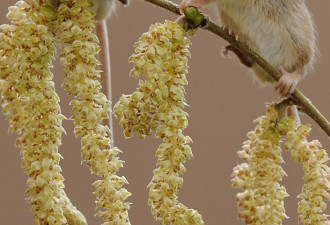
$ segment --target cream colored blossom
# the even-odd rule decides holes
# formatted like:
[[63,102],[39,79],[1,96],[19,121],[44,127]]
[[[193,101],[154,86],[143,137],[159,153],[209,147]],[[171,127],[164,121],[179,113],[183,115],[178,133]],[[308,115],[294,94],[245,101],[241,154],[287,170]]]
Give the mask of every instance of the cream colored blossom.
[[329,158],[326,150],[319,148],[323,147],[317,139],[308,143],[307,138],[311,130],[309,125],[295,125],[295,123],[289,122],[290,126],[286,126],[286,128],[283,132],[287,139],[284,145],[287,150],[291,149],[291,154],[294,161],[302,165],[304,173],[304,179],[305,183],[302,189],[302,193],[297,197],[301,199],[298,205],[299,221],[305,225],[326,225],[330,224],[326,214],[322,214],[325,210],[327,206],[326,201],[330,200],[330,169],[328,165]]
[[[309,136],[310,129],[310,125],[296,125],[294,118],[284,118],[280,121],[277,121],[277,114],[274,105],[268,105],[266,116],[257,119],[257,126],[254,132],[248,134],[250,140],[243,143],[243,150],[238,152],[239,155],[245,162],[239,165],[234,168],[232,181],[234,187],[243,189],[242,193],[237,194],[236,199],[238,203],[239,213],[240,217],[248,224],[281,224],[280,220],[285,217],[283,203],[280,203],[281,199],[287,195],[284,188],[274,181],[281,180],[285,172],[274,163],[282,163],[281,152],[278,145],[279,141],[285,140],[283,146],[285,150],[291,150],[291,154],[294,161],[302,165],[304,173],[304,177],[305,183],[302,189],[302,193],[298,196],[301,200],[298,206],[299,222],[305,225],[329,225],[330,221],[327,219],[327,215],[322,214],[325,210],[327,205],[325,201],[330,199],[330,169],[328,166],[329,157],[324,149],[320,149],[321,145],[317,140],[309,142],[305,139]],[[272,220],[265,220],[265,218],[272,218]]]
[[1,103],[4,114],[8,116],[11,131],[14,131],[21,135],[16,142],[22,156],[22,165],[28,177],[26,194],[35,218],[34,224],[40,225],[67,224],[87,224],[84,216],[73,206],[63,190],[64,186],[59,163],[61,156],[57,151],[61,143],[61,135],[64,130],[61,123],[64,117],[60,112],[59,99],[55,91],[54,83],[50,80],[54,77],[50,71],[52,58],[56,47],[55,31],[56,25],[56,14],[51,5],[51,1],[29,0],[31,1],[18,1],[15,6],[9,7],[7,18],[11,20],[12,25],[1,25],[0,42],[0,79]]
[[262,225],[269,224],[282,224],[282,220],[287,217],[285,212],[283,199],[288,196],[285,188],[278,183],[286,175],[280,164],[284,162],[281,153],[280,142],[281,136],[275,127],[278,116],[274,105],[268,105],[266,115],[255,120],[256,126],[255,130],[248,133],[249,140],[243,143],[243,150],[237,153],[244,162],[235,167],[232,174],[232,186],[244,190],[236,195],[236,200],[238,204],[239,214],[240,218],[247,224],[258,224]]
[[182,187],[183,178],[179,176],[185,172],[185,168],[183,164],[187,158],[192,158],[192,152],[190,146],[191,138],[182,134],[188,123],[187,114],[183,109],[186,104],[184,97],[185,91],[183,85],[187,84],[186,76],[187,70],[187,56],[189,56],[188,47],[190,43],[185,37],[185,32],[180,26],[172,22],[166,21],[165,24],[159,24],[151,25],[149,31],[143,34],[135,45],[135,53],[130,57],[130,61],[134,63],[134,68],[129,75],[138,78],[144,74],[145,80],[139,80],[139,87],[132,95],[123,95],[114,108],[114,113],[120,120],[120,124],[124,129],[124,133],[126,137],[130,137],[135,133],[142,138],[156,130],[156,136],[163,139],[164,143],[161,144],[156,152],[158,168],[154,170],[154,175],[151,182],[148,186],[150,190],[148,204],[151,206],[152,216],[162,224],[167,225],[173,224],[177,225],[190,224],[188,225],[204,224],[201,216],[196,210],[190,209],[178,202],[177,192]]
[[75,136],[81,138],[81,146],[82,157],[84,161],[89,167],[92,173],[97,175],[103,179],[94,183],[96,190],[94,193],[97,198],[96,205],[97,210],[97,215],[102,217],[104,221],[103,225],[119,225],[130,224],[128,216],[129,204],[124,201],[131,195],[127,190],[121,187],[128,182],[124,177],[117,176],[116,173],[123,165],[123,161],[116,156],[121,151],[117,148],[110,148],[109,128],[101,124],[103,120],[108,118],[108,113],[110,109],[110,103],[104,94],[100,92],[101,86],[98,80],[100,76],[99,72],[95,67],[100,64],[95,57],[99,50],[98,40],[93,32],[96,22],[93,17],[95,13],[90,10],[90,3],[86,0],[62,0],[58,10],[59,14],[59,31],[61,43],[65,43],[60,56],[66,75],[63,85],[67,92],[75,98],[71,102],[73,114],[72,118],[75,124]]

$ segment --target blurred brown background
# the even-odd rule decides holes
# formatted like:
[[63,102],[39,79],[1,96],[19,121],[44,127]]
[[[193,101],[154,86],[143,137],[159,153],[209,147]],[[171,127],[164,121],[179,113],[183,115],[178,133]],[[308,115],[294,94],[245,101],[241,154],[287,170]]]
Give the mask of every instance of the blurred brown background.
[[[264,103],[277,99],[272,87],[262,88],[257,85],[247,71],[238,61],[222,58],[219,51],[227,43],[209,32],[200,30],[192,39],[190,67],[188,76],[189,84],[186,88],[186,98],[189,105],[186,109],[189,114],[189,127],[183,132],[194,140],[192,147],[194,158],[186,162],[187,171],[184,176],[184,185],[179,194],[179,200],[191,208],[197,209],[201,213],[206,224],[236,225],[243,224],[237,215],[235,195],[239,190],[231,188],[230,176],[233,168],[239,161],[236,153],[241,147],[241,143],[246,139],[246,133],[254,128],[252,121],[265,112]],[[150,24],[157,22],[162,22],[166,19],[175,20],[177,16],[141,0],[134,0],[127,9],[119,5],[116,13],[109,22],[109,31],[111,51],[111,61],[113,88],[113,102],[116,103],[122,93],[128,94],[134,91],[137,86],[137,80],[128,76],[132,65],[127,62],[133,51],[133,45],[143,32],[147,31]],[[119,156],[126,162],[120,172],[131,184],[124,186],[133,194],[128,200],[133,203],[129,212],[131,223],[137,225],[148,225],[159,224],[153,220],[147,203],[148,193],[147,186],[151,179],[156,162],[155,152],[161,141],[149,136],[145,141],[135,138],[124,140],[121,129],[118,125],[118,120],[114,119],[115,144],[124,152]],[[0,113],[0,219],[0,225],[33,225],[33,219],[28,205],[25,201],[26,177],[20,165],[20,153],[14,146],[16,135],[7,133],[8,125],[5,117]],[[63,144],[59,150],[64,158],[61,162],[67,193],[73,202],[85,215],[90,225],[102,224],[102,220],[94,216],[94,200],[92,183],[98,178],[91,175],[88,168],[80,162],[80,142],[74,138],[72,121],[64,121],[64,126],[68,135],[63,135]],[[314,0],[307,1],[314,16],[319,35],[319,45],[321,56],[315,66],[315,70],[298,86],[303,91],[326,117],[330,120],[330,76],[330,31],[329,27],[330,17],[330,1]],[[302,186],[302,175],[301,168],[293,163],[288,152],[282,152],[286,162],[283,166],[288,175],[282,182],[290,195],[285,201],[286,212],[290,219],[284,220],[283,224],[297,224],[297,198]],[[54,72],[57,91],[61,99],[62,113],[70,118],[71,112],[69,104],[70,99],[60,86],[64,76],[58,58],[54,63]],[[303,123],[311,123],[313,129],[311,139],[319,139],[330,155],[330,140],[317,125],[306,116],[302,116]],[[0,24],[9,23],[6,19],[7,7],[14,4],[16,0],[1,0]],[[207,11],[213,18],[216,14],[214,8]],[[328,208],[326,214],[330,213]]]

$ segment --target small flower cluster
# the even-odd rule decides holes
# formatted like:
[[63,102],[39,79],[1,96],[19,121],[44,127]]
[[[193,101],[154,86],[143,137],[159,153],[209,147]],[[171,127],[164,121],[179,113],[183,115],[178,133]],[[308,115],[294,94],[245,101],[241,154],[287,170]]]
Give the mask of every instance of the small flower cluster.
[[267,108],[266,116],[256,119],[257,125],[254,132],[250,132],[248,135],[250,139],[243,144],[243,151],[237,152],[244,162],[234,168],[232,181],[234,187],[244,189],[242,193],[237,194],[236,200],[238,201],[239,215],[247,224],[281,224],[281,220],[286,217],[282,200],[287,194],[284,188],[276,182],[281,180],[285,173],[278,164],[283,162],[279,145],[280,141],[285,140],[282,147],[286,150],[291,150],[291,154],[294,161],[302,165],[304,173],[304,177],[305,183],[302,189],[302,193],[298,197],[302,199],[299,203],[298,209],[299,217],[299,222],[305,225],[329,225],[330,223],[327,219],[327,215],[321,213],[325,211],[327,204],[323,201],[330,200],[330,169],[328,166],[329,157],[324,149],[320,149],[321,145],[317,140],[309,142],[306,139],[310,132],[310,125],[298,125],[295,121],[293,117],[285,118],[278,122],[278,115],[275,105],[271,104]]
[[328,166],[329,157],[325,149],[320,149],[321,145],[317,139],[310,142],[306,140],[310,132],[310,125],[300,125],[298,126],[293,123],[289,123],[283,133],[287,136],[287,140],[284,144],[284,148],[288,150],[292,149],[291,154],[294,161],[302,165],[304,173],[304,179],[305,183],[302,189],[302,193],[298,196],[301,200],[298,205],[299,219],[300,222],[305,225],[329,225],[330,221],[327,219],[327,215],[321,213],[326,210],[327,204],[323,201],[330,200],[330,169]]
[[99,50],[98,41],[97,37],[93,33],[93,29],[96,23],[93,17],[96,14],[90,10],[90,3],[86,0],[62,0],[58,10],[59,16],[59,31],[61,43],[65,43],[60,56],[66,75],[63,85],[67,92],[75,98],[70,104],[73,106],[73,118],[75,125],[75,136],[81,138],[81,149],[83,161],[90,167],[92,173],[104,178],[95,182],[96,191],[93,193],[97,196],[96,207],[99,209],[97,215],[102,217],[106,225],[117,224],[130,224],[128,216],[129,204],[124,202],[131,194],[122,186],[128,182],[124,177],[120,177],[115,174],[123,165],[123,161],[116,156],[121,151],[117,148],[110,148],[111,141],[109,137],[110,131],[108,127],[101,124],[103,120],[108,118],[108,114],[110,110],[110,103],[104,94],[100,92],[101,86],[98,80],[100,75],[96,68],[99,63],[95,57]]
[[56,93],[50,69],[52,65],[51,61],[56,49],[55,29],[56,21],[56,13],[52,7],[52,1],[42,0],[32,0],[28,1],[18,1],[15,6],[10,7],[7,16],[13,24],[1,26],[0,41],[0,82],[1,104],[10,124],[10,130],[22,135],[15,142],[22,155],[22,164],[28,177],[27,185],[28,189],[26,193],[34,215],[36,225],[50,225],[75,224],[80,225],[87,224],[84,217],[72,204],[63,190],[64,186],[59,163],[61,156],[57,151],[61,143],[61,135],[64,130],[62,126],[62,121],[65,117],[60,113],[59,98]]
[[288,196],[285,188],[278,183],[286,175],[280,164],[284,162],[281,153],[280,143],[281,137],[275,126],[278,115],[274,105],[269,105],[267,111],[266,115],[255,120],[256,126],[255,130],[248,133],[249,140],[243,143],[243,150],[238,152],[239,157],[245,162],[236,166],[233,170],[232,177],[232,183],[233,187],[243,189],[243,192],[237,194],[236,199],[238,206],[240,218],[247,224],[282,224],[282,220],[287,217],[285,212],[283,199]]
[[187,84],[186,76],[187,70],[187,56],[189,56],[188,48],[190,43],[185,37],[185,32],[179,25],[173,22],[167,21],[163,24],[156,24],[151,26],[148,32],[144,33],[135,45],[135,53],[130,57],[130,61],[134,63],[134,68],[129,75],[138,78],[143,74],[146,80],[139,80],[139,87],[132,95],[123,95],[114,108],[114,114],[120,119],[120,123],[123,127],[125,136],[130,137],[135,133],[142,138],[156,130],[156,137],[163,139],[164,143],[161,144],[156,152],[158,168],[154,170],[154,175],[148,187],[150,188],[148,204],[151,205],[153,217],[162,224],[167,225],[173,224],[178,225],[187,224],[191,225],[204,224],[201,215],[195,210],[189,209],[177,200],[177,193],[183,182],[183,178],[179,176],[185,172],[184,162],[193,155],[189,145],[191,138],[182,134],[188,123],[187,114],[183,109],[186,104],[184,96],[185,91],[183,85]]

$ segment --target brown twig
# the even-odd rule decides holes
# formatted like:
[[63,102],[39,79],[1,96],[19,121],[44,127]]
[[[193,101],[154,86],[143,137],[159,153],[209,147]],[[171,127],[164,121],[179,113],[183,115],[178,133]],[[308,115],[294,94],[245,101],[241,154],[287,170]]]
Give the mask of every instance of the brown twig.
[[[280,72],[272,66],[256,53],[249,48],[244,42],[238,41],[224,29],[216,24],[212,21],[206,16],[205,17],[207,21],[206,24],[203,28],[219,36],[229,42],[233,46],[241,51],[245,55],[250,58],[256,63],[262,67],[267,73],[277,81],[281,76]],[[308,98],[303,95],[297,88],[292,94],[291,97],[299,107],[303,108],[304,112],[316,122],[323,130],[330,138],[330,123],[318,110],[311,102]],[[144,0],[146,1],[163,8],[176,14],[181,16],[178,5],[174,3],[167,0]]]

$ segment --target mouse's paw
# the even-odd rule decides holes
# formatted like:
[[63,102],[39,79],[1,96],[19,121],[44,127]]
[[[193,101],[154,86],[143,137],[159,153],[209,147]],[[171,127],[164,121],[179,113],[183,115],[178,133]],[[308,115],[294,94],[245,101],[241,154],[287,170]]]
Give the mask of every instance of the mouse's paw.
[[222,56],[226,58],[231,58],[229,54],[229,51],[233,52],[238,58],[242,64],[248,67],[252,67],[253,62],[251,58],[247,57],[241,50],[232,45],[228,45],[223,48],[221,52]]
[[290,73],[286,71],[282,68],[280,68],[280,71],[282,75],[280,79],[278,81],[275,87],[275,91],[276,90],[280,93],[282,97],[287,97],[292,94],[296,87],[298,83],[301,79],[303,75],[302,69],[298,69],[292,73]]

